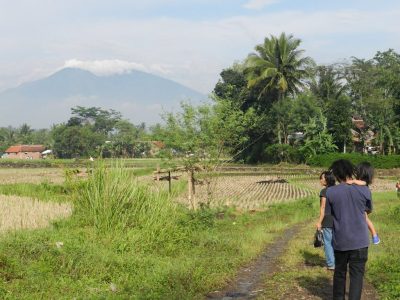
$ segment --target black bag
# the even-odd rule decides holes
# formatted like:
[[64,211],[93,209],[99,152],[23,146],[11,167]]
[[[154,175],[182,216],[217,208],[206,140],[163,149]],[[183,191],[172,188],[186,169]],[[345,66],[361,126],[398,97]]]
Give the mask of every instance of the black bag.
[[322,231],[317,229],[314,236],[314,247],[320,247],[324,245],[323,238],[323,236]]

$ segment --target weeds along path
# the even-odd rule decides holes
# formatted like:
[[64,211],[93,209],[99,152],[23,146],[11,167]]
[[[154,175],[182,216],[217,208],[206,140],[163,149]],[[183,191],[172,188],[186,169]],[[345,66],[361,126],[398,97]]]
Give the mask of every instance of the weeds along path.
[[232,299],[255,299],[263,290],[264,280],[267,275],[270,275],[277,271],[277,260],[284,252],[289,242],[299,231],[300,226],[294,226],[285,230],[280,237],[276,239],[273,243],[268,245],[264,252],[256,259],[239,271],[235,279],[226,287],[222,290],[212,292],[206,296],[206,299],[221,299],[225,300]]

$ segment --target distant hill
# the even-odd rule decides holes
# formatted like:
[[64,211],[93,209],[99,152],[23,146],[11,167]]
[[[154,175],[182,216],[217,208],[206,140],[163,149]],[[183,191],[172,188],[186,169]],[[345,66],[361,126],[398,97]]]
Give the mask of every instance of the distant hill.
[[25,122],[34,128],[46,128],[56,123],[65,122],[70,116],[70,108],[78,105],[83,106],[94,106],[106,109],[114,109],[122,113],[124,118],[128,119],[135,124],[142,122],[153,123],[160,121],[160,113],[164,110],[168,111],[178,108],[181,100],[189,100],[193,103],[198,103],[208,97],[178,83],[155,75],[139,71],[134,71],[124,74],[105,76],[97,76],[88,71],[74,68],[65,68],[46,78],[23,84],[15,88],[0,93],[0,126],[18,126]]

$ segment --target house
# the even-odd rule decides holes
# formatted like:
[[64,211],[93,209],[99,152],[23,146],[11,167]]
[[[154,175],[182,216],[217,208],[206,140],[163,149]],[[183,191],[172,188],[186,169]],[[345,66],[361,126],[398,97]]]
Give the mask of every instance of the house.
[[46,148],[45,146],[41,145],[16,145],[8,148],[5,152],[6,154],[6,158],[17,159],[38,159],[42,158],[42,152],[47,149]]

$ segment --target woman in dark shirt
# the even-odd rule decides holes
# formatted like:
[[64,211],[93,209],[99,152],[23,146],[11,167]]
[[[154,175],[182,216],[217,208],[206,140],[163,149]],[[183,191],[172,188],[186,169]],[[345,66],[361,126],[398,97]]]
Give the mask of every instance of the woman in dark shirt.
[[331,186],[335,185],[335,179],[331,171],[323,171],[320,176],[320,184],[325,187],[320,191],[320,214],[319,219],[316,225],[318,230],[322,230],[323,234],[324,244],[324,249],[327,266],[328,270],[335,270],[335,263],[334,252],[332,244],[333,224],[333,220],[332,215],[325,214],[326,198],[326,190]]

